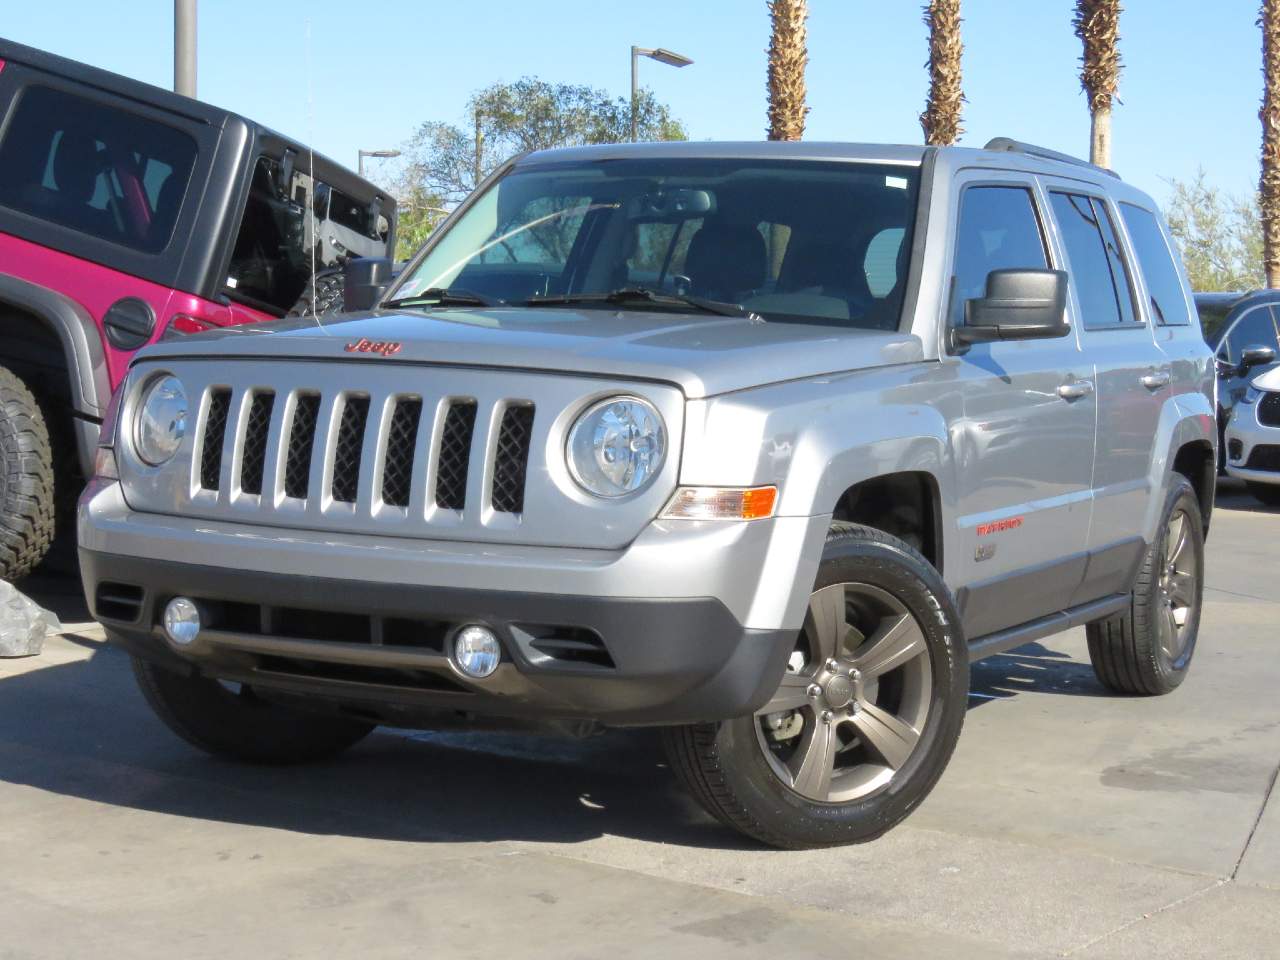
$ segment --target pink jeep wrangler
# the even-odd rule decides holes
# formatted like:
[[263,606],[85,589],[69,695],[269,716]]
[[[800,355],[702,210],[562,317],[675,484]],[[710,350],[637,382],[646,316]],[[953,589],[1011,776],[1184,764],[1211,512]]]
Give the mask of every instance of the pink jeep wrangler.
[[21,579],[45,556],[57,532],[72,533],[74,501],[91,469],[101,417],[134,352],[148,343],[222,326],[266,320],[307,308],[315,271],[336,268],[351,257],[385,257],[394,244],[394,202],[373,185],[321,156],[242,117],[155,87],[0,39],[0,580]]

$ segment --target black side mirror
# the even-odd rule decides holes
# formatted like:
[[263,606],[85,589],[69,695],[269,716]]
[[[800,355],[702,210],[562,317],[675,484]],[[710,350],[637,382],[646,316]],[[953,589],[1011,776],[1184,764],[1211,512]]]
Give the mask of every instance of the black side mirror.
[[343,268],[344,286],[344,311],[351,312],[371,309],[379,302],[393,278],[393,267],[390,259],[369,257],[349,259]]
[[1268,364],[1274,362],[1276,358],[1276,351],[1272,347],[1257,345],[1253,345],[1244,348],[1241,353],[1239,368],[1242,373],[1254,367]]
[[1041,269],[1006,269],[993,271],[987,276],[986,297],[965,301],[965,325],[954,328],[952,337],[959,343],[1063,337],[1070,333],[1070,326],[1065,317],[1068,282],[1067,272]]

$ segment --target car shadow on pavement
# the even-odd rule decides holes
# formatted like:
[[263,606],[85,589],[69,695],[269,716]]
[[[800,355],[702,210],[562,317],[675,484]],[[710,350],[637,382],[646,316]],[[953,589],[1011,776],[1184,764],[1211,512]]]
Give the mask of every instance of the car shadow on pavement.
[[1068,654],[1048,648],[1039,642],[1033,642],[1006,653],[971,663],[969,710],[993,702],[1031,693],[1099,697],[1112,696],[1096,678],[1091,665],[1073,660]]
[[96,648],[90,657],[0,677],[0,780],[94,802],[185,817],[315,834],[416,842],[529,841],[573,844],[607,834],[694,847],[749,848],[751,844],[701,811],[668,771],[657,735],[650,731],[614,731],[585,740],[549,735],[455,729],[433,734],[381,729],[357,747],[331,762],[297,767],[246,766],[210,758],[174,737],[149,711],[135,687],[127,656],[98,640],[68,637],[73,642]]

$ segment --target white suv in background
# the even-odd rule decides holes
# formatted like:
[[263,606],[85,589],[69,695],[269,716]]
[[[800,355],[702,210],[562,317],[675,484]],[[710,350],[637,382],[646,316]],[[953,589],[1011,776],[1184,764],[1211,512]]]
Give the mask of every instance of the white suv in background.
[[1246,481],[1250,493],[1263,503],[1270,506],[1280,506],[1280,366],[1268,370],[1255,377],[1234,409],[1226,430],[1227,474]]

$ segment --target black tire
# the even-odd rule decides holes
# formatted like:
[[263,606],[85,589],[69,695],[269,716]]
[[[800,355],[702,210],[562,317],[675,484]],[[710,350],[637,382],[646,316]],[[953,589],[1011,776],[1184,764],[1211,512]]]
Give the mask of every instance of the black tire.
[[25,577],[45,556],[55,533],[55,476],[49,434],[43,414],[34,396],[21,380],[6,368],[0,367],[0,580],[15,581]]
[[[771,718],[752,717],[665,729],[664,739],[672,769],[704,808],[723,823],[766,844],[791,850],[871,841],[902,821],[931,792],[951,757],[966,713],[968,686],[967,646],[951,595],[935,568],[907,544],[876,529],[836,522],[829,531],[811,603],[826,589],[846,585],[853,591],[869,586],[890,598],[913,618],[927,657],[918,669],[929,678],[928,691],[920,695],[928,707],[912,748],[887,781],[852,800],[822,803],[803,795],[782,779],[769,758],[761,725]],[[842,751],[863,751],[855,727],[852,741],[836,747],[837,765]],[[796,643],[802,650],[814,621],[810,616]],[[810,676],[797,670],[792,682],[808,683]],[[846,607],[845,627],[853,607]],[[853,602],[841,589],[846,605]]]
[[[1112,617],[1087,625],[1086,631],[1091,662],[1099,682],[1114,692],[1131,695],[1163,695],[1176,689],[1184,680],[1195,651],[1202,603],[1204,560],[1204,530],[1198,498],[1188,479],[1176,475],[1167,495],[1156,539],[1148,548],[1134,583],[1128,608]],[[1179,635],[1178,645],[1171,650],[1162,638],[1162,618],[1167,617],[1163,578],[1172,518],[1180,512],[1186,519],[1187,547],[1196,567],[1193,582],[1180,589],[1189,601],[1184,624],[1173,631]]]
[[216,756],[248,763],[279,765],[309,762],[331,757],[358,743],[374,729],[374,725],[328,714],[299,711],[258,698],[248,686],[237,690],[199,674],[182,675],[137,657],[133,658],[134,675],[150,707],[172,731],[192,745]]
[[1280,484],[1275,485],[1253,482],[1248,482],[1247,487],[1250,494],[1264,505],[1272,507],[1280,507]]
[[345,277],[342,269],[324,269],[316,272],[313,280],[309,280],[298,300],[288,312],[288,316],[328,316],[343,312],[345,305]]

